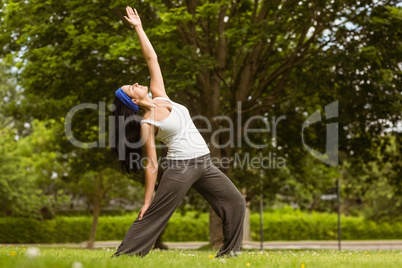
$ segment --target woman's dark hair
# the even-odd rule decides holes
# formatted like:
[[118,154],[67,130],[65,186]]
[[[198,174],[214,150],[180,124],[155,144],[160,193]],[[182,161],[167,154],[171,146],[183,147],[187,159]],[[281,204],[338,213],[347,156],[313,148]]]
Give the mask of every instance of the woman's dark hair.
[[119,158],[119,160],[122,170],[127,172],[128,174],[139,173],[142,169],[142,146],[140,133],[141,125],[141,116],[126,106],[115,95],[114,102],[115,107],[114,114],[115,125],[114,140],[114,146],[111,148]]

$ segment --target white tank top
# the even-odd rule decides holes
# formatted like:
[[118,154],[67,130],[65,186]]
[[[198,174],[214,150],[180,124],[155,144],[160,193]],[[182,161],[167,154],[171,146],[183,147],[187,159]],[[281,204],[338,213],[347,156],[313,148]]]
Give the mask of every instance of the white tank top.
[[161,121],[147,120],[141,120],[141,124],[146,123],[152,124],[158,127],[158,132],[155,139],[162,142],[168,147],[167,159],[189,159],[199,157],[211,153],[205,141],[194,124],[187,108],[179,103],[174,102],[167,98],[161,97],[156,97],[153,99],[161,99],[169,101],[172,105],[172,109],[170,115],[165,119]]

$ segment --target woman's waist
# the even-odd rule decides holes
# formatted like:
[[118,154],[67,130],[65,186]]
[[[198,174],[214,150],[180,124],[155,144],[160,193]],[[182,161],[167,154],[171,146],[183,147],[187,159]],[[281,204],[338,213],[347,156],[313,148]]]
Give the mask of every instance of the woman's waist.
[[177,156],[168,156],[164,158],[165,163],[166,161],[167,166],[176,165],[180,165],[184,164],[189,165],[193,165],[203,163],[208,163],[211,161],[209,149],[208,152],[206,154],[200,155],[195,155],[197,154],[190,156],[192,155],[187,156],[190,158],[181,158]]

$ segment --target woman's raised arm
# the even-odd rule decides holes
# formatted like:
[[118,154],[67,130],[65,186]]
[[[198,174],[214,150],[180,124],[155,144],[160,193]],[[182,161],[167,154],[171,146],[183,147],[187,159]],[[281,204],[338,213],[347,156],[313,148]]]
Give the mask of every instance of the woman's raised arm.
[[143,54],[146,60],[150,73],[151,78],[150,87],[151,92],[153,97],[167,97],[165,89],[162,75],[160,67],[157,59],[157,55],[154,50],[151,44],[142,27],[142,23],[135,8],[133,12],[132,8],[127,6],[126,10],[128,17],[124,16],[127,21],[134,26],[139,39]]

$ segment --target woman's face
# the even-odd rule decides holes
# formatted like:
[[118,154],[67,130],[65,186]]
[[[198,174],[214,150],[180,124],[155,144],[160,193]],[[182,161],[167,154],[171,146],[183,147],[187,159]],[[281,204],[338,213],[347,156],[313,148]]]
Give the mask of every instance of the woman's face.
[[140,100],[144,99],[147,96],[148,92],[148,87],[140,85],[137,83],[136,83],[132,85],[126,85],[122,86],[122,89],[130,98]]

